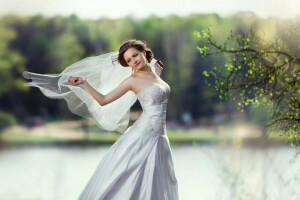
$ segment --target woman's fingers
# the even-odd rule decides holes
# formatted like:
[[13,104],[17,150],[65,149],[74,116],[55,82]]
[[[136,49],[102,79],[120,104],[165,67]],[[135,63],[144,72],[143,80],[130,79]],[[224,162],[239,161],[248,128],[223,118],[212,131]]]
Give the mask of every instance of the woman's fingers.
[[78,77],[74,77],[70,76],[68,79],[68,82],[72,84],[74,86],[75,86],[77,81],[78,81]]
[[74,77],[70,76],[68,79],[68,82],[72,84],[74,86],[78,86],[76,85],[82,84],[83,80],[81,77]]
[[162,62],[163,61],[157,60],[157,62],[163,69],[164,65]]

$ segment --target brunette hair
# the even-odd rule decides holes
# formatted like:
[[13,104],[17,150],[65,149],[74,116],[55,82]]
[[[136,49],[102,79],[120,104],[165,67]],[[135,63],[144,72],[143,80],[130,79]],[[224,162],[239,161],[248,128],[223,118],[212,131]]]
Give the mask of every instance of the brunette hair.
[[127,67],[128,65],[124,58],[124,54],[128,49],[132,47],[136,49],[137,50],[141,51],[145,51],[146,53],[146,58],[149,63],[150,63],[154,56],[152,51],[151,49],[147,47],[146,42],[144,41],[133,39],[131,39],[122,44],[120,48],[119,47],[119,52],[117,60],[122,66]]

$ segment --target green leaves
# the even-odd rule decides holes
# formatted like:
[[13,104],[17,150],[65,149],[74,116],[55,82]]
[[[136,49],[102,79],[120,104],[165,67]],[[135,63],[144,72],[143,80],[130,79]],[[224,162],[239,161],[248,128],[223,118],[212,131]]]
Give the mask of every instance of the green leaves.
[[203,70],[203,75],[207,77],[209,77],[210,76],[206,70],[204,72]]
[[[218,71],[215,66],[210,70],[203,71],[203,74],[206,78],[212,75],[216,82],[209,86],[217,92],[218,92],[220,101],[227,100],[231,96],[233,101],[241,100],[237,103],[239,111],[244,112],[243,107],[255,104],[270,105],[272,108],[272,118],[273,122],[269,123],[270,127],[277,127],[277,130],[283,131],[288,131],[300,138],[300,119],[299,115],[300,109],[300,58],[290,53],[281,37],[275,37],[274,42],[266,41],[258,37],[252,29],[248,33],[234,34],[232,30],[230,35],[225,42],[221,43],[216,42],[213,38],[211,25],[209,28],[204,29],[197,33],[199,43],[197,49],[203,57],[221,55],[227,58],[226,62],[218,65]],[[296,143],[295,137],[291,137],[291,144],[300,144],[298,139]],[[237,94],[235,97],[227,94],[229,92]]]
[[12,91],[14,90],[23,91],[27,89],[24,86],[25,80],[20,78],[21,74],[22,71],[25,70],[25,60],[24,56],[22,56],[20,52],[17,51],[12,49],[9,44],[15,39],[16,35],[17,35],[14,30],[6,26],[5,25],[3,21],[0,21],[0,78],[1,82],[0,87],[0,95],[4,94],[6,92]]

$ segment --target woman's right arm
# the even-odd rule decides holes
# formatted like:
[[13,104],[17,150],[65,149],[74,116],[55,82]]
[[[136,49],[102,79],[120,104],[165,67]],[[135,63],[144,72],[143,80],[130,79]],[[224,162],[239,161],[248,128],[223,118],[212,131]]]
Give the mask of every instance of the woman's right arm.
[[69,81],[72,85],[76,85],[83,84],[84,86],[93,98],[102,106],[106,105],[114,101],[122,96],[132,89],[132,78],[130,77],[127,78],[121,82],[119,86],[110,92],[108,94],[104,95],[100,93],[96,90],[85,80],[84,80],[80,77],[71,77],[70,76]]

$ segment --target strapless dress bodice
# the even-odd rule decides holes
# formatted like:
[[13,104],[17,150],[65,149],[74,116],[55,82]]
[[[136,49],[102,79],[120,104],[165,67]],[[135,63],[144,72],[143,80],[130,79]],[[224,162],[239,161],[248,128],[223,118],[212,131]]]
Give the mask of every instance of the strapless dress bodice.
[[144,116],[145,115],[158,115],[165,116],[166,113],[168,100],[171,90],[168,84],[166,83],[164,84],[153,84],[144,88],[140,91],[137,93],[137,97],[142,107]]

